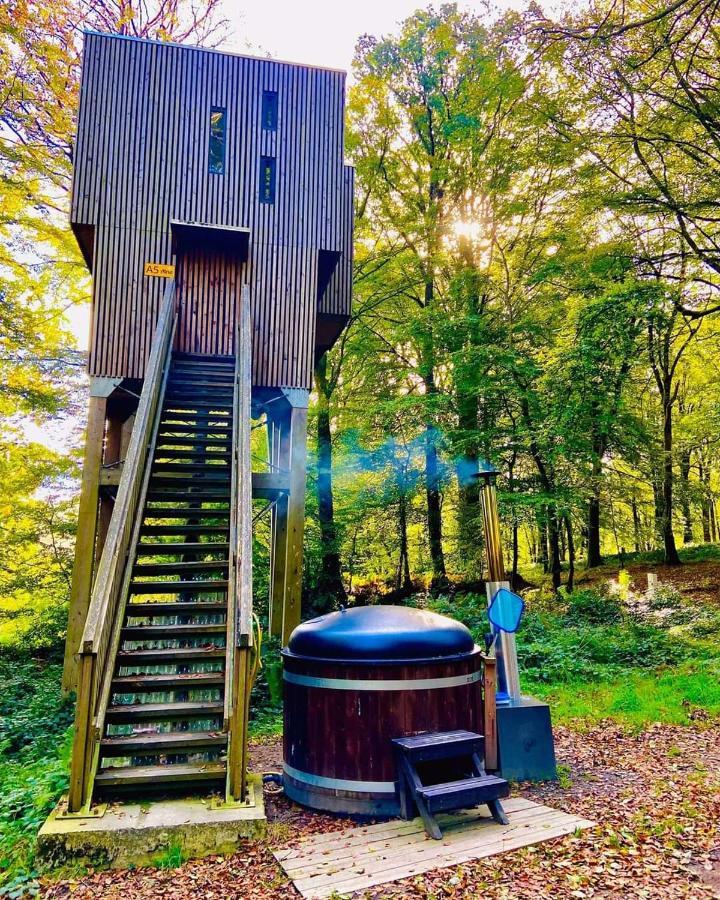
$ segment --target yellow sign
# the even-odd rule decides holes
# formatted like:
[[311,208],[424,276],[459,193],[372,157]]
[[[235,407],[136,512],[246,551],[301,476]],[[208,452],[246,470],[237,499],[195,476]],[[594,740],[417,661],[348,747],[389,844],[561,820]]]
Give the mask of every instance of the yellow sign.
[[144,274],[147,276],[166,278],[173,278],[175,274],[175,266],[170,264],[157,263],[151,262],[146,262],[144,266]]

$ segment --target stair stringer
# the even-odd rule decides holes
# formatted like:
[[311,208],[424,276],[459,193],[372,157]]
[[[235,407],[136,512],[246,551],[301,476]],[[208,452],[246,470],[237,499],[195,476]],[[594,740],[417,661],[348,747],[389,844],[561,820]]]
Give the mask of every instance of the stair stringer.
[[140,532],[149,484],[152,472],[152,462],[162,415],[166,390],[171,364],[172,354],[168,354],[167,360],[158,396],[150,441],[145,450],[144,474],[137,505],[137,513],[133,526],[130,547],[124,562],[121,593],[121,601],[118,605],[112,628],[110,648],[100,690],[98,709],[93,724],[93,747],[90,776],[93,786],[90,798],[90,803],[95,790],[95,779],[99,762],[100,744],[105,728],[106,713],[110,699],[112,683],[129,596],[129,588],[136,559]]

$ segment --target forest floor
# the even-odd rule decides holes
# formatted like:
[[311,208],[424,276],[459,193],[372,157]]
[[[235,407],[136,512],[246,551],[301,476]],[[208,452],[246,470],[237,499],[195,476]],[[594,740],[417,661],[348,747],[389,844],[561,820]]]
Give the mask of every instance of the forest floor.
[[[701,559],[681,566],[671,566],[655,562],[628,562],[624,567],[629,573],[632,579],[631,588],[637,591],[644,591],[647,586],[647,574],[652,573],[657,575],[659,583],[673,586],[685,597],[720,610],[720,559]],[[588,570],[581,570],[577,573],[576,582],[577,587],[594,587],[611,578],[617,578],[619,566],[615,563]]]
[[[560,726],[555,729],[560,778],[558,783],[516,786],[515,792],[544,803],[594,820],[598,826],[588,831],[458,867],[442,869],[358,894],[354,898],[408,897],[429,898],[513,898],[538,900],[564,898],[695,898],[720,898],[720,726],[698,710],[692,726],[654,725],[634,734],[609,721],[585,731]],[[78,879],[43,882],[41,893],[46,900],[65,898],[120,898],[124,900],[256,898],[262,900],[300,897],[271,855],[271,848],[290,846],[312,832],[344,829],[348,821],[302,810],[282,796],[267,796],[268,834],[266,841],[245,844],[233,856],[183,863],[179,867],[92,873]],[[278,769],[281,763],[281,745],[277,740],[253,746],[253,768],[264,771]]]

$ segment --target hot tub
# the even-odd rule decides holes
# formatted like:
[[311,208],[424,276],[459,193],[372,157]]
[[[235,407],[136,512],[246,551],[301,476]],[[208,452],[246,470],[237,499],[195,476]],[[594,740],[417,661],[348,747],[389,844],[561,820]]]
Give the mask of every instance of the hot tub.
[[399,809],[396,793],[392,739],[429,731],[467,730],[482,733],[482,654],[466,627],[450,618],[422,610],[388,606],[373,606],[340,611],[308,621],[295,629],[282,653],[284,666],[284,783],[287,796],[306,806],[341,813],[369,815],[398,815]]

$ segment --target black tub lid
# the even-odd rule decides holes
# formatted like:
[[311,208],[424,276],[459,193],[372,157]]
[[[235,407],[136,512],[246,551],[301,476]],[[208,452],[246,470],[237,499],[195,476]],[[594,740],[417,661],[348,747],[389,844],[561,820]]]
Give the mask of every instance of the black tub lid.
[[473,651],[475,645],[469,630],[462,624],[448,617],[424,610],[402,607],[381,605],[352,608],[331,613],[308,621],[295,628],[290,637],[287,650],[293,655],[307,658],[358,661],[414,660],[456,656]]

